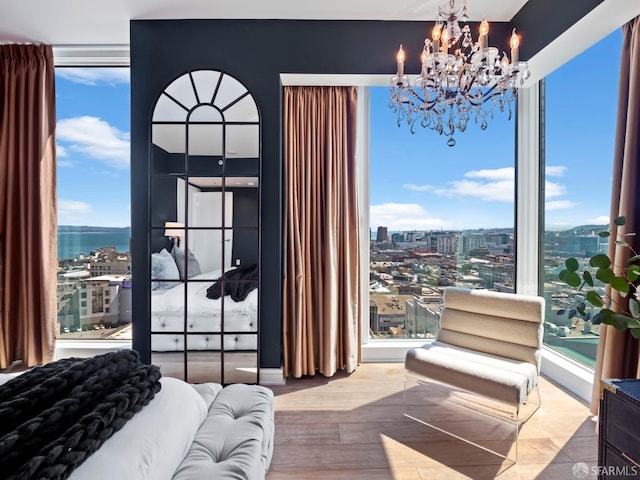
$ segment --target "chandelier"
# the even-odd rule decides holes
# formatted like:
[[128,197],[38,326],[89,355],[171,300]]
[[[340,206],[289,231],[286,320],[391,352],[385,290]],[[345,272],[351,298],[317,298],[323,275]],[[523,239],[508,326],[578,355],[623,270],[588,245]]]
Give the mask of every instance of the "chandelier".
[[478,41],[474,43],[469,25],[459,26],[458,20],[467,21],[467,5],[457,8],[455,0],[449,0],[439,6],[437,20],[432,32],[432,38],[425,39],[421,57],[421,72],[412,83],[404,71],[405,54],[401,44],[397,56],[397,73],[391,79],[390,107],[396,112],[398,125],[406,121],[414,134],[416,123],[449,137],[447,145],[455,146],[454,132],[465,132],[471,117],[484,131],[488,125],[487,118],[493,118],[496,107],[501,112],[508,111],[508,118],[511,119],[511,103],[517,95],[517,89],[530,75],[527,63],[519,60],[519,38],[514,29],[510,39],[510,59],[504,51],[501,58],[498,48],[488,46],[489,23],[484,18],[480,25]]

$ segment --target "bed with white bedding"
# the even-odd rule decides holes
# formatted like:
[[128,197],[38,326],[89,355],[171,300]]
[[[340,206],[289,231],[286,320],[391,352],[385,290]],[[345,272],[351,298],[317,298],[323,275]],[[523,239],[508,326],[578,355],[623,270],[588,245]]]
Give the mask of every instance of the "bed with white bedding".
[[[239,384],[226,387],[212,383],[192,385],[177,379],[159,376],[157,367],[140,364],[134,351],[121,351],[87,359],[66,359],[38,367],[17,377],[12,375],[0,375],[0,415],[4,420],[16,417],[16,410],[23,416],[12,425],[5,420],[0,426],[0,448],[12,453],[21,452],[12,462],[5,454],[0,460],[3,478],[14,480],[54,479],[88,480],[200,480],[206,478],[221,480],[240,479],[263,480],[270,465],[273,448],[274,399],[272,391],[262,386]],[[132,402],[121,402],[115,420],[103,410],[109,399],[119,399],[123,392],[135,390],[142,377],[151,386],[149,398],[132,407]],[[86,430],[75,428],[91,417],[99,419],[97,428]],[[112,384],[113,390],[102,391],[94,386],[109,384],[110,375],[120,376]],[[83,407],[75,400],[93,396]],[[131,414],[121,416],[125,421],[118,420],[118,415],[128,408]],[[87,453],[88,445],[95,445],[97,440],[99,448]],[[39,433],[43,437],[38,446],[33,444]],[[34,401],[14,401],[18,399],[38,399]],[[140,371],[150,372],[150,376],[141,375]],[[24,377],[23,385],[15,380]],[[44,434],[51,436],[52,440],[48,441]]]
[[[186,303],[186,332],[188,336],[188,350],[221,350],[221,335],[224,329],[224,350],[255,350],[257,346],[258,316],[258,289],[252,289],[244,300],[238,302],[232,299],[230,295],[215,299],[207,298],[207,290],[221,275],[221,271],[204,273],[190,278],[187,283],[178,283],[170,288],[152,291],[151,306],[151,343],[153,352],[185,351],[184,339],[185,309]],[[187,289],[187,294],[185,300],[185,284]],[[224,325],[222,320],[224,312]]]

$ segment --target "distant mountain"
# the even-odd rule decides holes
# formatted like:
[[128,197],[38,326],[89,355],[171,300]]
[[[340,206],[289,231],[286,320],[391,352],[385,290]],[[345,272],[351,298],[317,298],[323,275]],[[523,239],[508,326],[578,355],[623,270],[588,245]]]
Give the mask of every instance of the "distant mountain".
[[113,227],[91,226],[62,225],[57,225],[58,232],[63,233],[109,233],[126,232],[130,232],[130,227]]
[[607,231],[609,227],[608,225],[595,225],[592,224],[588,225],[580,225],[566,230],[567,232],[571,232],[581,234],[589,234],[592,232],[598,233],[603,231]]

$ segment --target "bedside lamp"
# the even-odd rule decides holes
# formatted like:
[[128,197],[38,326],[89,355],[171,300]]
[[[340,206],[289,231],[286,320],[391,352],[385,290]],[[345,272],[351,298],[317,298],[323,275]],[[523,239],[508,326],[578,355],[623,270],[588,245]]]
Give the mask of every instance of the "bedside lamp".
[[175,241],[175,245],[179,247],[180,243],[181,237],[183,237],[185,232],[183,223],[178,222],[166,221],[164,227],[165,227],[164,236],[172,238],[172,247]]

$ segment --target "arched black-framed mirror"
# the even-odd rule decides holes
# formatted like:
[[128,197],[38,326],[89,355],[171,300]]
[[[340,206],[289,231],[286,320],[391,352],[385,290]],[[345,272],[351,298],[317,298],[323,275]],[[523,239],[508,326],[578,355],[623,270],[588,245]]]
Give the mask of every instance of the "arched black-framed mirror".
[[242,83],[229,74],[213,70],[195,70],[184,73],[167,85],[156,101],[151,119],[149,236],[150,260],[150,342],[151,362],[161,366],[164,375],[176,376],[190,382],[259,383],[260,179],[261,160],[260,115],[255,99]]

